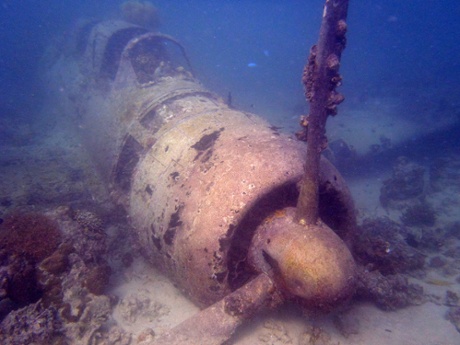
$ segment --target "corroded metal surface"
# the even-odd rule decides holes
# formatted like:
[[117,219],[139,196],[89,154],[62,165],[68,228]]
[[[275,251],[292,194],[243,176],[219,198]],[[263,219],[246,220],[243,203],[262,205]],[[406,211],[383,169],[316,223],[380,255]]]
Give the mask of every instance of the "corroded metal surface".
[[[73,115],[86,144],[111,188],[113,198],[125,207],[144,255],[155,265],[160,268],[194,301],[202,307],[214,304],[260,275],[261,267],[254,267],[246,260],[252,239],[258,227],[279,211],[296,205],[298,194],[297,184],[303,175],[304,144],[282,133],[257,116],[230,108],[218,97],[204,88],[186,68],[187,60],[180,46],[175,40],[126,23],[109,21],[82,25],[68,51],[55,62],[49,72],[49,81],[61,101],[62,111]],[[345,183],[333,166],[325,159],[321,161],[320,217],[346,241],[355,224],[354,206]]]

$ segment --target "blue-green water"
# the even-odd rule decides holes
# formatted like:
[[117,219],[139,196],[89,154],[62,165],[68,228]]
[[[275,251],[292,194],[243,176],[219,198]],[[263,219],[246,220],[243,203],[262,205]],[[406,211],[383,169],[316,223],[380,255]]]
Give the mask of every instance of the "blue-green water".
[[[349,182],[358,213],[359,222],[366,218],[392,219],[404,228],[397,236],[402,236],[404,245],[424,257],[424,267],[404,273],[404,277],[425,288],[423,306],[387,314],[372,313],[376,306],[357,299],[342,319],[359,323],[360,312],[366,315],[354,334],[347,339],[337,326],[333,328],[334,318],[318,321],[332,337],[328,343],[365,344],[368,333],[375,334],[376,343],[420,343],[419,338],[426,339],[426,344],[458,344],[460,334],[444,316],[450,311],[460,313],[460,305],[454,296],[460,295],[460,215],[460,159],[459,154],[460,112],[459,59],[460,5],[453,1],[415,0],[409,1],[350,1],[347,40],[340,70],[344,80],[340,90],[347,100],[339,107],[339,115],[328,120],[329,156]],[[49,47],[59,47],[53,54],[59,55],[80,19],[121,19],[120,1],[25,1],[0,1],[0,220],[17,209],[40,209],[65,205],[105,209],[110,200],[96,173],[90,171],[83,143],[69,132],[70,125],[61,120],[67,115],[54,109],[43,76],[48,67],[43,57],[51,57]],[[288,134],[298,130],[299,116],[309,113],[300,78],[311,46],[316,42],[321,21],[323,1],[190,1],[163,0],[153,2],[159,11],[161,24],[158,30],[175,38],[185,47],[197,78],[209,89],[226,99],[231,93],[232,107],[262,116]],[[271,344],[308,344],[292,334],[283,337],[284,331],[270,323],[267,327],[246,329],[237,344],[245,344],[245,333],[260,332],[259,343],[270,343],[265,333],[271,333]],[[282,327],[299,324],[304,319],[288,308],[282,312]],[[416,194],[415,204],[407,205],[398,204],[399,194]],[[391,256],[396,250],[391,240],[383,238],[384,255]],[[397,327],[398,315],[404,318],[407,334]],[[370,259],[367,268],[372,271],[381,264]],[[315,317],[308,317],[304,329],[315,324]],[[426,324],[431,322],[440,329],[427,332]],[[370,235],[377,245],[382,243],[371,230]],[[418,182],[424,184],[421,192],[413,191]],[[410,313],[421,315],[410,323]],[[379,320],[391,325],[379,328]],[[122,255],[113,248],[113,258]],[[383,200],[381,188],[386,188]]]

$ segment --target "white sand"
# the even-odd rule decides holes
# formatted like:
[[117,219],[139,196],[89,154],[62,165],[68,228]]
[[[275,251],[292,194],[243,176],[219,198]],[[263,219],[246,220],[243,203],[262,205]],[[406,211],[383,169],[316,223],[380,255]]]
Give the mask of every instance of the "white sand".
[[[237,345],[270,344],[274,345],[289,344],[307,345],[306,338],[302,338],[302,333],[309,332],[312,325],[322,329],[322,338],[325,344],[358,345],[386,345],[390,344],[419,345],[453,345],[460,344],[460,334],[445,317],[447,307],[428,302],[420,306],[414,306],[391,312],[387,312],[380,310],[370,303],[355,302],[344,316],[353,324],[352,329],[354,333],[345,338],[334,325],[332,315],[306,315],[297,308],[291,306],[260,315],[256,319],[239,329],[232,344]],[[136,340],[139,333],[148,328],[152,328],[157,334],[176,325],[199,310],[189,302],[164,277],[149,266],[136,265],[136,269],[132,271],[133,275],[130,281],[116,288],[116,294],[129,300],[129,296],[137,296],[139,300],[151,299],[149,303],[126,309],[132,310],[133,322],[129,322],[122,316],[123,302],[115,309],[114,319],[126,330],[133,333]],[[435,293],[442,299],[447,288],[432,285],[429,293]],[[448,288],[460,293],[458,286]],[[163,312],[159,312],[156,303],[161,305]]]
[[[291,344],[304,345],[308,344],[377,345],[399,344],[410,345],[453,345],[460,344],[460,334],[451,322],[445,318],[447,307],[438,303],[444,301],[446,289],[460,294],[460,285],[455,282],[455,276],[447,278],[434,270],[429,270],[428,275],[423,281],[411,279],[412,282],[420,284],[424,287],[425,294],[429,294],[437,303],[429,302],[419,306],[413,306],[395,311],[385,312],[370,303],[358,302],[351,303],[350,310],[343,315],[350,325],[351,334],[345,337],[333,323],[334,315],[326,315],[303,312],[298,308],[290,306],[257,316],[254,320],[239,329],[231,344],[240,345],[268,344],[272,345]],[[138,315],[133,323],[126,322],[121,315],[121,306],[117,307],[114,316],[124,329],[137,335],[146,328],[152,328],[157,334],[176,325],[198,311],[167,279],[150,266],[138,262],[127,270],[125,276],[126,281],[115,289],[115,293],[123,299],[135,295],[142,301],[147,296],[150,300],[150,305],[146,304],[133,308]],[[362,212],[372,211],[374,217],[385,213],[378,206],[378,192],[374,188],[380,184],[373,180],[361,179],[350,184],[353,192],[357,194],[356,201]],[[312,326],[320,328],[322,332],[319,341],[308,343]],[[163,313],[156,311],[155,303],[160,303],[163,307]],[[440,286],[433,283],[438,280],[450,285]]]
[[[332,316],[316,315],[301,312],[298,308],[286,307],[269,313],[265,313],[241,328],[236,335],[233,344],[238,345],[271,344],[303,344],[380,345],[386,344],[423,345],[460,345],[460,334],[445,317],[447,307],[430,302],[392,312],[383,312],[372,304],[354,302],[345,316],[351,325],[350,329],[355,333],[344,338],[332,321]],[[132,344],[137,344],[137,335],[149,327],[157,334],[173,327],[197,312],[198,308],[185,298],[171,283],[168,279],[138,257],[133,265],[122,272],[112,292],[121,298],[114,312],[114,320],[127,331],[133,333]],[[392,117],[384,113],[365,115],[370,113],[368,109],[366,114],[350,124],[332,122],[330,133],[332,137],[350,133],[347,139],[356,147],[366,148],[380,135],[399,136],[395,140],[406,140],[413,132],[404,130],[395,132]],[[44,170],[42,178],[37,174],[41,171],[17,163],[4,167],[4,177],[0,184],[0,188],[4,193],[20,203],[26,201],[27,190],[40,181],[42,185],[50,175],[59,173]],[[398,214],[390,214],[381,208],[378,200],[381,183],[386,176],[356,178],[349,182],[360,217],[388,215],[398,220]],[[443,301],[447,289],[460,295],[460,284],[455,281],[460,271],[460,260],[451,259],[451,268],[456,274],[447,277],[434,270],[430,271],[425,281],[412,281],[423,285],[434,301]],[[440,227],[447,222],[459,219],[460,194],[458,188],[432,195],[432,200],[437,210],[445,217],[439,221]],[[68,149],[69,138],[61,132],[56,132],[63,135],[53,141],[50,137],[50,147],[59,147],[70,152],[79,150],[73,142]],[[318,342],[308,342],[309,337],[304,335],[306,331],[311,332],[311,326],[322,328]],[[104,202],[106,197],[96,191],[92,201]],[[45,147],[41,153],[44,157],[53,156],[53,151],[46,152]],[[435,279],[449,283],[444,286],[434,285]],[[381,124],[374,130],[370,129],[377,121]],[[356,131],[364,134],[356,137]],[[351,118],[359,115],[357,111]],[[360,142],[351,141],[358,138]],[[431,279],[431,284],[425,283]]]

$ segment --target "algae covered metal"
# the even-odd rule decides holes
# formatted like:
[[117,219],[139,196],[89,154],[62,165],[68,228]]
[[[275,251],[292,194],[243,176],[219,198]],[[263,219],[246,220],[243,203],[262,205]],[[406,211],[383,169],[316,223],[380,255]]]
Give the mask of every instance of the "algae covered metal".
[[51,62],[47,80],[66,113],[72,114],[87,147],[111,188],[113,198],[125,207],[143,253],[154,265],[160,268],[198,305],[206,307],[221,300],[262,274],[269,278],[260,280],[265,289],[279,290],[279,298],[299,298],[305,305],[326,306],[348,298],[353,291],[354,261],[345,243],[355,228],[355,212],[349,191],[341,176],[326,159],[321,159],[319,215],[327,226],[322,233],[301,234],[291,215],[299,194],[297,186],[304,173],[305,144],[279,131],[258,116],[234,109],[199,83],[194,77],[182,46],[171,37],[120,21],[82,22],[68,46],[66,52]]

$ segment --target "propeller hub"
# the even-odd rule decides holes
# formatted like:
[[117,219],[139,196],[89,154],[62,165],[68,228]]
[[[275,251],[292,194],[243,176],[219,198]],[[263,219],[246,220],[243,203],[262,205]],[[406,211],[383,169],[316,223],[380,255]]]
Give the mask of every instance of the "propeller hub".
[[301,300],[303,305],[319,307],[330,307],[350,297],[354,290],[355,274],[356,266],[349,249],[333,230],[323,223],[307,226],[298,224],[294,219],[295,208],[287,208],[281,212],[277,212],[275,216],[269,218],[259,226],[253,239],[249,253],[249,259],[252,265],[257,271],[269,274],[275,282],[279,290],[288,298],[295,298]]

